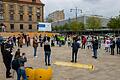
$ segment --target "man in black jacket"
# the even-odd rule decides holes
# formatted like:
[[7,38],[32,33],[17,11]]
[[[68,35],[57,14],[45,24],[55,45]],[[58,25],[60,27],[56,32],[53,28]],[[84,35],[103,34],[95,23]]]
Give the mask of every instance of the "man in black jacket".
[[120,54],[120,38],[118,38],[116,42],[117,48],[117,54]]
[[111,51],[111,55],[115,55],[114,54],[115,42],[112,37],[111,39],[111,46],[110,44]]
[[2,43],[1,47],[1,51],[3,59],[4,65],[5,63],[6,71],[6,78],[10,78],[13,77],[9,75],[12,74],[10,72],[11,66],[12,56],[14,56],[10,53],[12,53],[11,47],[6,46],[9,44],[7,43]]
[[97,59],[97,55],[98,45],[98,41],[96,37],[94,37],[94,41],[92,42],[93,48],[93,58]]
[[50,66],[51,65],[50,62],[51,48],[50,45],[50,40],[49,40],[45,42],[44,46],[45,58],[45,65],[48,66],[46,65]]
[[75,39],[72,44],[72,58],[71,62],[75,62],[76,64],[77,60],[77,56],[78,50],[80,47],[79,42],[78,44],[76,39]]

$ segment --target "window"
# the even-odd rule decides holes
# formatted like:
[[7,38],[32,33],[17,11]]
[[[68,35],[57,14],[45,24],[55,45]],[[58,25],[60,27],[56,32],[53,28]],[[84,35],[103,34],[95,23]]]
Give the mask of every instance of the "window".
[[29,13],[32,13],[32,7],[29,7],[29,11],[28,9]]
[[32,29],[32,25],[30,23],[29,28],[30,29]]
[[0,20],[3,20],[3,14],[0,14]]
[[10,29],[13,30],[14,30],[14,24],[10,24]]
[[41,20],[40,19],[40,15],[37,15],[37,21]]
[[23,15],[20,15],[20,19],[22,22],[23,18]]
[[14,20],[14,15],[12,14],[10,14],[10,20]]
[[23,6],[20,6],[20,11],[23,11]]
[[36,0],[32,0],[32,2],[36,2]]
[[13,5],[9,5],[9,10],[14,10],[14,6]]
[[32,21],[32,15],[29,15],[29,21]]
[[23,30],[23,24],[20,24],[20,30]]

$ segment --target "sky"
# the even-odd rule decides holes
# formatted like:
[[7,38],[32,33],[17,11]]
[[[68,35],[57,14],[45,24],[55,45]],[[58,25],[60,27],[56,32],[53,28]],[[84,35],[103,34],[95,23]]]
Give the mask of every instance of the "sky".
[[47,17],[49,13],[52,13],[53,11],[60,10],[64,10],[65,14],[65,17],[66,19],[75,17],[75,11],[70,12],[70,9],[75,9],[76,6],[77,8],[82,10],[82,14],[79,10],[78,12],[78,16],[85,15],[99,15],[109,18],[119,15],[120,11],[120,0],[41,0],[45,5],[45,17]]

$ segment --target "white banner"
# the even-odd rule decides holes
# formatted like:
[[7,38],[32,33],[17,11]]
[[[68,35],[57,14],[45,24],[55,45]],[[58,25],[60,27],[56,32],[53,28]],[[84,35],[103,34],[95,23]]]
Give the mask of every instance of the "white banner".
[[52,31],[51,28],[51,23],[43,23],[39,22],[37,26],[38,27],[38,31]]

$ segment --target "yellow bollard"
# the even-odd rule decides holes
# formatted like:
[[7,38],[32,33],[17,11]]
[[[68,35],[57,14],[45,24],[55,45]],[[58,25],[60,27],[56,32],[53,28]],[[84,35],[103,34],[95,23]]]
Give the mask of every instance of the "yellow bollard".
[[55,62],[54,64],[62,66],[74,67],[87,69],[92,70],[94,70],[94,66],[91,64],[81,64],[75,63],[63,62]]
[[34,80],[50,80],[52,77],[52,70],[50,66],[48,69],[40,69],[42,68],[38,69],[35,69],[35,75],[34,73],[35,77]]
[[26,70],[26,74],[28,78],[28,80],[51,80],[52,76],[52,68],[50,67],[47,68],[49,69],[44,69],[40,68],[36,69],[28,68],[24,69]]
[[27,68],[25,69],[28,80],[34,80],[34,69],[30,68]]

